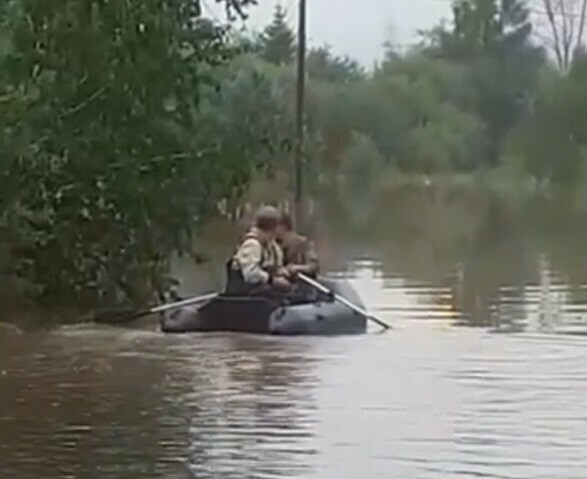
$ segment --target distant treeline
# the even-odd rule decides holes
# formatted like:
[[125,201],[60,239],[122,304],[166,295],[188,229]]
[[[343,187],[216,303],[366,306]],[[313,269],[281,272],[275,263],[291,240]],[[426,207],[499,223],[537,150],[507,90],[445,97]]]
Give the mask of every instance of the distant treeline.
[[[334,56],[327,47],[310,49],[307,58],[308,81],[307,154],[310,165],[320,173],[331,172],[363,175],[386,168],[396,172],[429,175],[499,169],[514,175],[528,176],[544,184],[570,184],[583,180],[587,135],[587,97],[586,6],[583,0],[544,1],[543,10],[532,9],[522,0],[462,0],[453,2],[452,19],[421,34],[421,42],[401,54],[391,41],[386,43],[384,55],[372,71],[365,72],[352,58]],[[246,101],[256,97],[254,92],[263,92],[264,107],[248,113],[250,121],[259,121],[259,128],[277,141],[292,138],[291,108],[294,94],[295,36],[288,26],[283,9],[277,7],[273,21],[259,34],[242,40],[250,53],[232,64],[233,77],[228,81]],[[551,20],[547,30],[540,32],[531,22],[538,15]],[[280,120],[266,125],[268,115]],[[550,37],[541,42],[537,41],[539,33]]]

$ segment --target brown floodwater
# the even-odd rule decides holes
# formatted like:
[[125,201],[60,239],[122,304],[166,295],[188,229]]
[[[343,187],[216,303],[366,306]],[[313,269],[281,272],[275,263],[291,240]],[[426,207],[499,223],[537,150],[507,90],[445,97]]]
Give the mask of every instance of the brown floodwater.
[[[125,329],[79,325],[18,334],[12,330],[0,331],[0,479],[252,478],[347,479],[367,478],[437,479],[486,478],[515,479],[583,479],[587,470],[587,297],[587,249],[582,212],[567,212],[561,220],[560,209],[542,204],[515,210],[500,203],[408,194],[404,205],[398,198],[386,203],[385,218],[331,221],[317,232],[328,269],[351,280],[371,310],[395,326],[392,332],[377,335],[377,326],[366,336],[334,338],[285,338],[227,334],[165,336],[149,325]],[[186,289],[198,292],[220,281],[221,261],[214,261],[206,274],[189,275],[190,267],[177,268]]]

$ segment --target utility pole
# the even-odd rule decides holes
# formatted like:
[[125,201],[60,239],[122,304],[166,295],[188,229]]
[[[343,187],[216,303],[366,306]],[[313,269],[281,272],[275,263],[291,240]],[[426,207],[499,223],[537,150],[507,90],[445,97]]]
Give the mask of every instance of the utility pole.
[[302,230],[304,226],[305,212],[303,197],[303,173],[304,151],[304,106],[305,84],[306,35],[306,0],[299,0],[298,36],[297,69],[296,120],[296,132],[297,136],[295,145],[295,225],[297,230]]

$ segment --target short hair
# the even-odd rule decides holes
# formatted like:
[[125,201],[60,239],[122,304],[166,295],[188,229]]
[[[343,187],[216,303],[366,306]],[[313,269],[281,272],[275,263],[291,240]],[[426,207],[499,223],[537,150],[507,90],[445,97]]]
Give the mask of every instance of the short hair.
[[286,229],[291,230],[293,229],[293,222],[292,217],[289,213],[284,211],[280,215],[279,223],[284,226],[285,226]]
[[269,231],[274,230],[277,226],[280,220],[280,215],[277,209],[271,206],[266,206],[259,208],[255,216],[255,226],[259,229],[263,231]]

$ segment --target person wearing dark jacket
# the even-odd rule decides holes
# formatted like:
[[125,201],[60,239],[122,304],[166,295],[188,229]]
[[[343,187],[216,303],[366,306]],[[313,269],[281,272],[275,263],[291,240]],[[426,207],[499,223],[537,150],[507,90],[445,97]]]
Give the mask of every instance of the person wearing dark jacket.
[[276,232],[276,241],[281,247],[283,254],[283,264],[291,277],[295,277],[299,272],[311,277],[316,277],[319,271],[319,260],[312,241],[293,230],[291,217],[288,213],[284,212],[280,215]]

